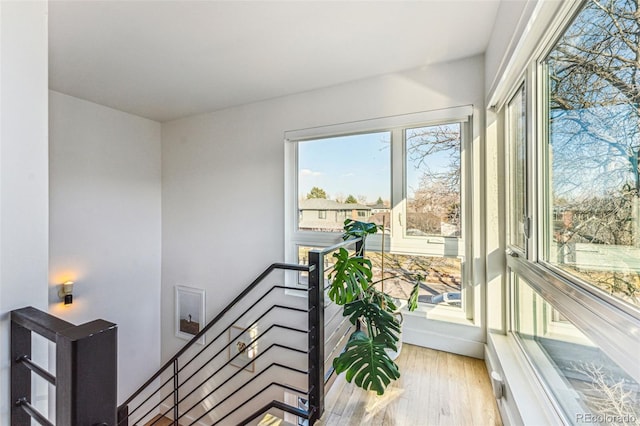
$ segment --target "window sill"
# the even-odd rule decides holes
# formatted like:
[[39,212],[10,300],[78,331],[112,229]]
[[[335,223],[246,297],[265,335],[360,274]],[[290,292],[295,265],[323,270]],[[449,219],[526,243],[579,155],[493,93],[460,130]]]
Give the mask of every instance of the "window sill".
[[443,305],[438,305],[420,304],[415,311],[408,311],[406,308],[401,311],[403,315],[408,316],[429,319],[427,320],[440,321],[469,326],[475,326],[474,322],[466,318],[464,311],[461,308]]
[[485,334],[484,329],[476,325],[465,317],[464,312],[459,308],[437,305],[419,306],[417,311],[409,312],[405,308],[402,312],[404,317],[402,337],[403,342],[480,359],[484,358]]
[[489,374],[495,371],[502,376],[504,383],[504,390],[503,397],[496,400],[505,424],[520,425],[564,424],[556,412],[538,380],[518,346],[513,337],[489,332],[487,338],[485,360]]

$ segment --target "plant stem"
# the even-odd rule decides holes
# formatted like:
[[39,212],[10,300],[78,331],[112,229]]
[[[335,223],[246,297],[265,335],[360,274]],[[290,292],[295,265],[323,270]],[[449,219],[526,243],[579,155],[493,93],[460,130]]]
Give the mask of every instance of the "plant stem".
[[381,289],[384,294],[384,273],[385,275],[384,263],[385,235],[386,221],[386,217],[383,213],[382,222],[382,235],[381,256],[381,278],[382,276],[381,285]]

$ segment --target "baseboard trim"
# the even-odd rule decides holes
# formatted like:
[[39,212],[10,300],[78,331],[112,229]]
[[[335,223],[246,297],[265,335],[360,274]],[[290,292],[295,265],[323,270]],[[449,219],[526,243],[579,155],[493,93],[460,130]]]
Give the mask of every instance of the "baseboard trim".
[[471,357],[480,359],[484,359],[484,342],[456,337],[452,334],[429,330],[420,329],[412,327],[408,327],[405,323],[403,327],[402,340],[406,343],[433,349]]

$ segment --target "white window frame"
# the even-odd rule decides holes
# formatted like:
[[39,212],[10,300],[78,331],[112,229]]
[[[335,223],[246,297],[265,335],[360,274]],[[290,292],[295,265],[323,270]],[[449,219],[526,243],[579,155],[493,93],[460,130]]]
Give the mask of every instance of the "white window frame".
[[512,244],[512,237],[517,232],[513,229],[514,219],[511,215],[510,209],[514,202],[512,195],[514,188],[513,177],[511,173],[513,169],[511,162],[513,158],[513,141],[510,139],[513,134],[511,119],[509,112],[511,104],[520,91],[523,91],[525,106],[525,141],[525,162],[524,166],[525,178],[524,186],[525,194],[531,193],[528,187],[530,180],[529,172],[530,168],[529,159],[531,158],[528,127],[529,120],[526,116],[526,111],[529,107],[528,103],[530,98],[526,80],[521,82],[509,96],[505,106],[505,121],[504,125],[505,145],[505,161],[506,169],[505,173],[506,181],[505,183],[506,191],[505,190],[507,217],[506,224],[506,244],[509,249],[521,255],[526,256],[528,252],[528,244],[531,234],[531,222],[529,212],[530,200],[525,196],[523,211],[525,217],[524,221],[529,221],[529,228],[528,232],[524,232],[524,246],[520,246]]
[[[637,355],[640,350],[640,317],[639,310],[613,298],[598,289],[583,283],[577,278],[544,261],[543,256],[544,232],[550,224],[546,210],[546,186],[548,182],[548,167],[545,156],[547,115],[545,97],[546,86],[543,61],[582,6],[583,2],[566,2],[556,9],[557,14],[545,29],[536,28],[541,37],[525,39],[519,46],[530,52],[512,60],[512,69],[507,74],[506,81],[492,99],[495,110],[505,112],[507,103],[524,82],[526,95],[528,155],[527,172],[527,214],[531,219],[530,235],[525,252],[511,250],[508,239],[504,242],[507,249],[504,275],[506,283],[505,290],[511,294],[506,299],[510,316],[508,335],[511,339],[518,340],[514,335],[513,286],[510,282],[513,273],[518,275],[556,310],[636,380],[640,382],[640,369],[637,363]],[[547,325],[555,332],[576,338],[566,325],[556,323],[550,314]],[[510,222],[509,203],[504,203],[506,222]],[[507,180],[510,170],[508,156],[504,169]],[[548,11],[542,5],[537,11],[540,16]],[[539,387],[544,389],[545,385],[538,376]],[[508,146],[506,130],[502,137]],[[512,70],[518,68],[522,69],[520,75]],[[510,182],[504,181],[504,189],[508,188]],[[502,114],[506,122],[507,114]]]
[[[472,236],[472,216],[470,210],[473,191],[472,182],[472,165],[471,150],[473,105],[456,107],[312,128],[285,132],[285,260],[295,263],[298,261],[298,246],[326,247],[337,243],[341,237],[339,233],[298,230],[298,142],[340,136],[387,131],[391,132],[391,206],[391,234],[385,237],[385,252],[390,252],[407,255],[414,255],[458,257],[467,260],[461,263],[462,287],[465,317],[469,319],[473,318],[473,289],[471,285],[471,262],[472,250],[471,245],[464,242]],[[420,237],[405,236],[402,219],[405,215],[406,197],[406,143],[404,139],[405,129],[453,123],[460,123],[462,136],[461,157],[461,186],[460,191],[462,215],[461,237],[430,236]],[[369,247],[374,250],[381,250],[381,237],[373,234],[368,241]],[[291,284],[289,279],[287,285]]]
[[[471,113],[465,117],[452,115],[450,119],[433,120],[414,126],[405,126],[392,130],[392,201],[390,250],[394,253],[436,256],[462,257],[468,259],[471,254],[465,243],[465,239],[469,239],[471,230],[470,209],[472,195],[470,145],[472,124],[471,119]],[[461,128],[461,149],[460,156],[461,178],[460,198],[462,215],[461,232],[461,237],[449,237],[437,235],[425,236],[406,236],[406,228],[407,172],[406,174],[407,152],[406,129],[411,128],[441,125],[459,123]],[[394,139],[402,142],[393,144]]]

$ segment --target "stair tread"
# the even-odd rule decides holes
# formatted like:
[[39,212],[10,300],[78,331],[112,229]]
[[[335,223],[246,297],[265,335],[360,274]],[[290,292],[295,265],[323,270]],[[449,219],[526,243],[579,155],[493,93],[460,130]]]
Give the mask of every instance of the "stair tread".
[[271,414],[267,413],[261,420],[258,424],[258,426],[296,426],[291,423],[287,422],[280,418]]
[[[146,424],[145,426],[172,426],[173,424],[173,420],[168,418],[161,415],[157,415],[147,423]],[[178,426],[182,426],[179,423]]]

